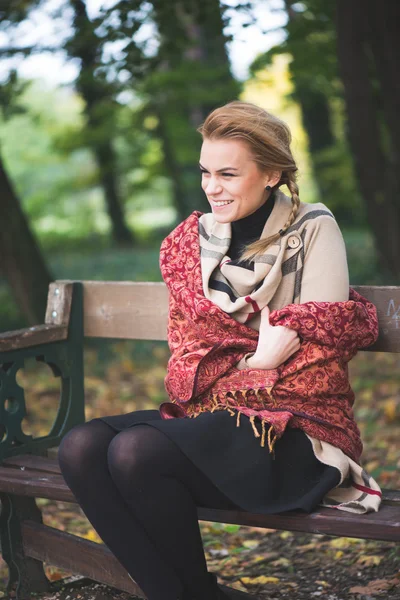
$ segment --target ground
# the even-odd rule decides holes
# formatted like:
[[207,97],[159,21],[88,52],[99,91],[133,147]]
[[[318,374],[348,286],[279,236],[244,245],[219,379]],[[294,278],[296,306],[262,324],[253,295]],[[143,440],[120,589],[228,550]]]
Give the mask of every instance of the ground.
[[[400,552],[394,543],[385,543],[345,538],[334,538],[326,536],[273,531],[253,528],[227,526],[210,523],[202,523],[202,534],[207,553],[209,570],[218,573],[221,583],[247,591],[262,600],[318,600],[367,600],[383,598],[387,600],[400,600]],[[54,593],[40,594],[34,598],[43,600],[133,600],[131,595],[89,580],[83,579],[74,583],[75,589],[69,583]]]

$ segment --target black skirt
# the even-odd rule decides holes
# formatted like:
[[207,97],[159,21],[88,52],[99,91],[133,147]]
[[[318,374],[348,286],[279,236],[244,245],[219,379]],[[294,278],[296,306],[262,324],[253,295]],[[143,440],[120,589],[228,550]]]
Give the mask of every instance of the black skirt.
[[[194,418],[187,417],[163,420],[158,410],[140,410],[124,414],[103,417],[99,418],[118,432],[133,426],[145,423],[158,429],[168,436],[201,471],[240,509],[254,513],[271,514],[298,509],[309,513],[321,502],[323,497],[340,482],[340,473],[337,468],[323,464],[315,457],[310,440],[301,429],[287,428],[282,437],[276,441],[273,455],[266,446],[261,448],[260,438],[256,438],[248,417],[242,414],[240,418],[240,426],[236,427],[236,414],[233,418],[227,411],[205,412]],[[257,427],[261,434],[261,427],[259,423]]]

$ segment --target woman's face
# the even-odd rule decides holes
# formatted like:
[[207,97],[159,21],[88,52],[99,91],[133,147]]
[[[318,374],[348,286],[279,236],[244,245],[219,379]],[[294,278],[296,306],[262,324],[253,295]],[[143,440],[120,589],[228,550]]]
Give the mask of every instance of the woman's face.
[[271,174],[261,172],[253,158],[245,141],[234,139],[220,139],[214,140],[204,139],[201,150],[200,159],[200,168],[202,175],[201,184],[209,202],[216,221],[223,223],[239,220],[253,213],[266,201],[271,193],[264,188],[268,185],[272,186],[278,183],[281,174],[276,172]]

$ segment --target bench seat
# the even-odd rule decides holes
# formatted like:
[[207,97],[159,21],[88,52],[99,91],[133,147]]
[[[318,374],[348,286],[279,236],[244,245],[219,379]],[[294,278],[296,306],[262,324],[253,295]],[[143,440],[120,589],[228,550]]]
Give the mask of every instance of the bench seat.
[[[321,507],[310,514],[294,511],[277,515],[262,515],[242,511],[213,509],[198,507],[199,520],[219,522],[266,528],[288,530],[309,533],[372,539],[388,541],[400,541],[400,491],[392,490],[384,490],[383,504],[378,513],[370,513],[366,515],[359,515],[329,508]],[[39,497],[67,502],[77,502],[62,477],[57,459],[32,455],[19,455],[5,459],[0,467],[0,491],[21,496]]]

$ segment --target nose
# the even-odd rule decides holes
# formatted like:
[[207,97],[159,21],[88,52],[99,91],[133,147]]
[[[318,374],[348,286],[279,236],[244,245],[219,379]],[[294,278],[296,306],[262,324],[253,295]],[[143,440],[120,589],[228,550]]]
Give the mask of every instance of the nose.
[[205,183],[204,189],[207,193],[209,195],[217,194],[221,192],[222,190],[222,185],[218,182],[216,178],[210,176]]

